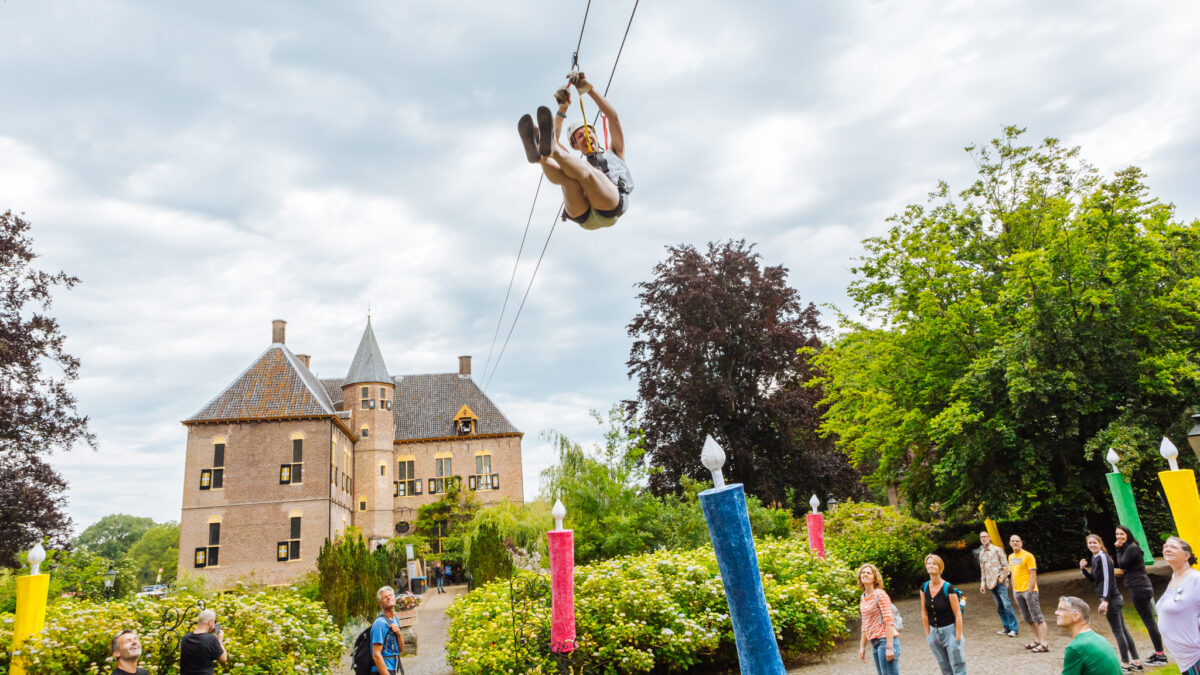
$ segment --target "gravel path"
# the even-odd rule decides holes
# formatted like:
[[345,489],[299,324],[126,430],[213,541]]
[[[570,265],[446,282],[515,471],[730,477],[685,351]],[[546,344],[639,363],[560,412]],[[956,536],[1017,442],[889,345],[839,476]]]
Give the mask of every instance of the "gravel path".
[[438,594],[435,589],[426,592],[419,611],[416,629],[418,641],[418,655],[403,658],[402,663],[406,675],[452,675],[452,671],[445,659],[449,620],[444,612],[448,605],[456,598],[466,592],[467,586],[463,585],[445,586],[445,593]]
[[[1054,624],[1054,614],[1060,595],[1074,595],[1087,601],[1093,610],[1092,627],[1115,647],[1107,621],[1096,610],[1097,602],[1091,586],[1076,569],[1039,574],[1040,599],[1043,613],[1048,621],[1050,652],[1034,654],[1022,647],[1032,640],[1029,625],[1021,622],[1019,638],[996,635],[1001,626],[991,594],[978,594],[978,582],[962,583],[967,600],[964,628],[967,670],[972,675],[1057,675],[1062,672],[1063,652],[1071,639],[1068,632]],[[924,639],[918,599],[914,596],[896,601],[906,624],[901,640],[900,672],[937,675],[940,671]],[[795,675],[841,675],[855,673],[870,675],[876,672],[868,654],[868,662],[864,664],[858,658],[859,631],[856,622],[851,638],[822,663],[790,669],[789,673]],[[1146,658],[1154,652],[1146,632],[1138,625],[1130,627],[1141,657]],[[1160,562],[1150,572],[1157,586],[1166,584],[1170,571]],[[1147,673],[1162,669],[1147,668]]]

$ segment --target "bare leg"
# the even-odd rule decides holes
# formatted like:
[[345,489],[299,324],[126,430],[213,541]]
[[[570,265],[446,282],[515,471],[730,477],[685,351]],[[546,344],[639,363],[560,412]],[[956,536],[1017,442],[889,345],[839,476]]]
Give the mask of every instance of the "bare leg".
[[567,175],[553,159],[544,156],[540,163],[544,173],[550,182],[560,186],[562,190],[565,209],[569,217],[576,217],[586,212],[590,205],[583,189],[578,181]]
[[616,208],[620,201],[620,195],[616,186],[606,175],[583,159],[571,155],[561,143],[555,143],[550,158],[542,160],[543,165],[551,158],[566,176],[578,182],[591,207],[601,210],[608,210]]

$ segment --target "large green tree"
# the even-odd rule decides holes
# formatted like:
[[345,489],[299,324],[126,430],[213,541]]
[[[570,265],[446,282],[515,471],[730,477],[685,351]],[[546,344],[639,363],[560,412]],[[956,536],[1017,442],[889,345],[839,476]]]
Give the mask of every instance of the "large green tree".
[[1187,408],[1200,402],[1200,222],[1179,222],[1172,206],[1150,196],[1142,171],[1131,167],[1106,178],[1054,138],[1034,146],[1021,144],[1023,130],[1011,127],[987,146],[967,148],[979,166],[978,180],[954,197],[946,184],[940,184],[926,205],[911,205],[892,218],[888,233],[868,240],[849,290],[860,320],[843,319],[843,333],[834,346],[817,356],[828,407],[823,426],[877,487],[898,484],[913,503],[965,514],[983,502],[1018,513],[1049,504],[1108,505],[1101,452],[1111,445],[1125,457],[1125,473],[1163,469],[1155,452],[1159,435],[1172,434],[1181,442]]
[[698,460],[706,435],[713,435],[726,452],[725,476],[765,502],[803,509],[811,493],[851,496],[862,492],[860,476],[818,431],[820,390],[804,386],[816,374],[810,363],[810,351],[820,348],[824,329],[815,305],[803,302],[798,291],[788,285],[785,267],[763,265],[759,254],[745,240],[709,244],[705,252],[686,245],[668,248],[668,258],[655,267],[653,279],[638,284],[641,310],[626,329],[634,341],[627,364],[630,377],[637,381],[637,398],[626,403],[632,425],[643,431],[647,460],[654,469],[648,483],[659,494],[684,491],[684,477],[705,482],[712,477]]
[[169,581],[175,579],[178,560],[178,549],[180,530],[179,524],[173,521],[149,527],[129,549],[125,557],[136,570],[139,583],[150,584],[159,578],[159,570],[162,570],[161,579]]
[[126,514],[109,514],[87,527],[77,538],[75,542],[79,547],[113,561],[118,560],[137,543],[154,524],[153,519],[146,517],[138,517]]

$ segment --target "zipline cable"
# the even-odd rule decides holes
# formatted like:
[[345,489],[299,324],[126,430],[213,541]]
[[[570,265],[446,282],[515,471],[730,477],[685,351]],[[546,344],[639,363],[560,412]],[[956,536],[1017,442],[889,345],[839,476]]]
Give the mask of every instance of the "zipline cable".
[[[498,334],[505,313],[515,277],[529,230],[531,220],[545,176],[543,173],[539,178],[531,206],[530,211],[520,245],[501,310],[482,374],[487,375]],[[588,0],[579,35],[576,48],[572,56],[573,67],[577,62],[578,56],[586,26],[587,19],[590,12],[591,0]]]
[[[498,367],[535,279],[542,260],[559,219],[559,215],[565,204],[561,202],[555,213],[555,218],[547,237],[535,268],[501,349],[497,357],[491,373],[484,385],[485,393]],[[626,28],[607,83],[603,94],[606,98],[610,88],[634,17],[640,0],[635,0]],[[585,10],[584,26],[586,26],[587,14]],[[596,118],[597,120],[601,112],[597,111]],[[581,29],[580,42],[582,39],[582,27]],[[587,5],[590,9],[590,0]]]

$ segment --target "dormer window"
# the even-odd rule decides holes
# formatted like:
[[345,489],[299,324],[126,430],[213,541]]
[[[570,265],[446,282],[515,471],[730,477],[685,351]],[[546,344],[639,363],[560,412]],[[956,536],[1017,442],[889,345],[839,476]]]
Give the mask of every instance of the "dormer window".
[[453,420],[455,433],[458,435],[470,435],[478,432],[477,424],[478,418],[468,406],[463,405]]

